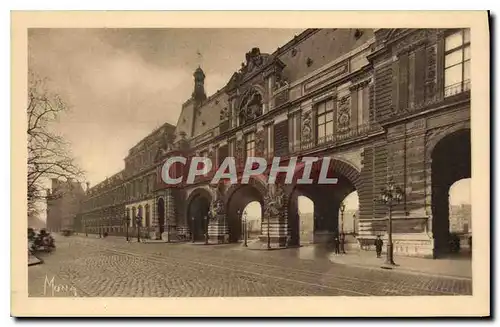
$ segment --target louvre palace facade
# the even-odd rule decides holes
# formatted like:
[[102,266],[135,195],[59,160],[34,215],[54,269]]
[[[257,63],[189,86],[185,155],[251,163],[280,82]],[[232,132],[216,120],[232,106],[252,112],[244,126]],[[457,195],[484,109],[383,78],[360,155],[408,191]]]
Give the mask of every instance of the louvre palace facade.
[[[176,126],[164,124],[130,149],[123,170],[88,190],[75,223],[75,230],[91,233],[106,232],[111,235],[137,234],[137,227],[142,237],[175,241],[205,241],[212,243],[239,242],[242,238],[242,212],[248,203],[256,201],[262,205],[261,233],[253,246],[264,248],[284,248],[329,241],[339,229],[339,208],[345,197],[356,190],[359,198],[359,216],[356,220],[356,241],[360,248],[369,248],[377,234],[386,237],[389,208],[375,200],[391,178],[404,192],[404,198],[391,209],[394,250],[397,254],[435,258],[447,250],[449,229],[448,190],[453,183],[471,175],[470,118],[470,31],[461,29],[308,29],[271,53],[262,53],[259,48],[251,48],[241,57],[243,61],[223,88],[211,95],[205,94],[205,74],[200,66],[194,71],[192,96],[184,102]],[[174,156],[199,156],[211,158],[216,168],[228,156],[234,157],[241,168],[247,157],[284,158],[283,165],[292,157],[314,156],[331,158],[331,174],[340,181],[335,185],[279,185],[272,187],[253,177],[247,185],[210,184],[212,172],[197,177],[194,184],[165,185],[161,178],[161,168],[166,159]],[[304,221],[297,209],[297,196],[307,196],[314,204],[313,221]],[[136,222],[136,216],[142,220],[139,228]]]

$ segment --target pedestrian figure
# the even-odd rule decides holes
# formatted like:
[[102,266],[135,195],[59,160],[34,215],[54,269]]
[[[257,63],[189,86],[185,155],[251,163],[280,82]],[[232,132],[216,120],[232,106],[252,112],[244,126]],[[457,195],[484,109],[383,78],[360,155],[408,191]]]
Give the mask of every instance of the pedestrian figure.
[[343,233],[340,234],[340,240],[339,238],[340,244],[340,250],[342,254],[345,254],[345,234]]
[[338,237],[337,234],[335,234],[333,244],[334,242],[333,246],[334,244],[334,250],[336,255],[340,253],[340,249],[339,248],[340,242]]
[[374,243],[375,245],[377,258],[380,258],[381,256],[382,249],[383,243],[382,239],[381,239],[380,235],[378,235]]

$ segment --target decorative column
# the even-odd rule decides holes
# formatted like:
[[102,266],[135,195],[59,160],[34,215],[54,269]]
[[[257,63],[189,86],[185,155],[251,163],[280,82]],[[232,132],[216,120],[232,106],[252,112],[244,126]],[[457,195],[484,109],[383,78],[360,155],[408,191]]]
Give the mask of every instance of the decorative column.
[[223,184],[219,184],[218,186],[210,185],[212,193],[212,201],[210,207],[209,214],[208,229],[209,243],[215,243],[220,244],[229,242],[229,232],[226,219],[225,205],[223,200],[224,188]]

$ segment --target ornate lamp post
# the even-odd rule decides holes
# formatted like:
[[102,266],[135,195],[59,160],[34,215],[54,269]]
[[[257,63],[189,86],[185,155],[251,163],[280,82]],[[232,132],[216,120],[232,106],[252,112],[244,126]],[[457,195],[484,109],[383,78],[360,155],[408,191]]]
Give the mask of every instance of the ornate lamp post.
[[204,216],[205,230],[205,243],[207,246],[208,242],[208,219],[207,215]]
[[356,218],[356,214],[353,214],[353,232],[355,236],[356,234],[356,223],[357,225]]
[[139,213],[136,218],[137,234],[137,242],[140,242],[140,230],[142,219],[141,215],[139,214],[141,213]]
[[345,204],[343,201],[340,203],[341,219],[341,228],[339,242],[340,240],[340,252],[344,254],[345,254],[345,243],[344,224],[344,218]]
[[395,186],[392,176],[386,186],[387,187],[381,189],[381,192],[378,199],[374,200],[377,202],[386,205],[388,208],[388,234],[387,255],[385,265],[390,266],[396,265],[393,259],[393,253],[392,230],[392,209],[395,204],[400,202],[404,196],[404,192],[399,186]]
[[244,219],[242,219],[244,226],[244,245],[245,247],[249,246],[247,244],[248,235],[247,234],[247,214],[246,210],[244,210],[242,218]]
[[195,241],[194,230],[194,223],[195,219],[193,215],[191,218],[192,222],[191,227],[191,231],[192,243],[196,242]]
[[124,219],[126,224],[126,240],[128,243],[129,239],[129,227],[131,219],[128,214],[126,214]]

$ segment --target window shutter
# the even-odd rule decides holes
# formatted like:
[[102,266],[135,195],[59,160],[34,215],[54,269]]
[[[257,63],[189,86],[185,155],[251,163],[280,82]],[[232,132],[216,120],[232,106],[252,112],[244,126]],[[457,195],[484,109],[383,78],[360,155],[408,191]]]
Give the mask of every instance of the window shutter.
[[300,142],[301,136],[301,111],[299,111],[295,113],[295,129],[296,137],[294,141],[296,143],[295,145],[295,149],[299,149]]
[[407,53],[400,55],[399,64],[399,110],[406,109],[408,105],[408,75],[409,58]]
[[418,105],[424,101],[425,97],[425,65],[426,61],[425,54],[425,47],[422,47],[415,51],[415,73],[414,92],[415,104]]
[[399,61],[394,61],[392,65],[392,111],[396,113],[399,109]]
[[414,107],[415,101],[415,54],[413,51],[409,56],[408,71],[409,69],[408,76],[408,107],[410,108]]

